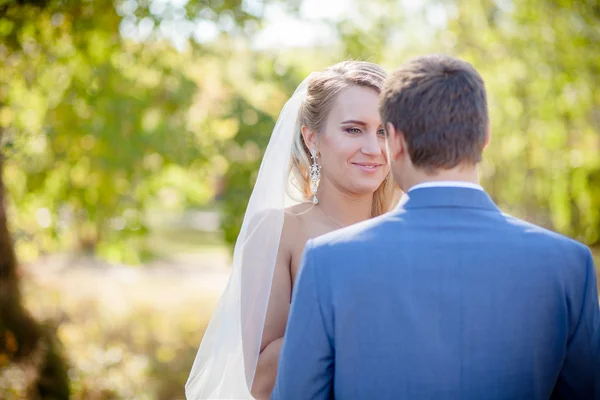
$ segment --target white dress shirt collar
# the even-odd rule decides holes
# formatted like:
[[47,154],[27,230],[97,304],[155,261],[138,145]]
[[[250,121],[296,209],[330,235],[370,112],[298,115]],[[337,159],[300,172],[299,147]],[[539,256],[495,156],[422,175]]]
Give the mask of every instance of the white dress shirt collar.
[[411,187],[408,191],[409,194],[413,190],[422,188],[441,187],[454,187],[469,188],[484,191],[483,187],[477,184],[472,183],[468,182],[458,181],[433,181],[431,182],[427,182],[418,184]]

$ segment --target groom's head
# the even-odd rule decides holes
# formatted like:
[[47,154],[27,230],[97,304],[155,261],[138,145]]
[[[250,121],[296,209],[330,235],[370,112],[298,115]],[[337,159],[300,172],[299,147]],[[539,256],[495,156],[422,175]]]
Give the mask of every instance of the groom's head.
[[380,100],[380,113],[388,135],[388,152],[394,176],[403,190],[409,188],[411,174],[419,173],[434,176],[444,171],[468,168],[474,168],[481,159],[481,154],[489,138],[489,122],[485,86],[481,77],[471,64],[449,56],[441,55],[429,55],[410,60],[389,76],[383,87]]

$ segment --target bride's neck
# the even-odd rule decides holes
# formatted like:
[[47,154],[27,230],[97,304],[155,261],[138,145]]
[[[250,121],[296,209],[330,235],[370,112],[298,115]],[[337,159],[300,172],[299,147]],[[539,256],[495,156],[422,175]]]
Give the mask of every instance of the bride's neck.
[[319,186],[317,196],[319,201],[318,206],[325,212],[328,217],[341,226],[348,226],[365,220],[371,218],[372,214],[372,206],[373,194],[359,196],[348,193],[336,187],[331,183],[323,180]]

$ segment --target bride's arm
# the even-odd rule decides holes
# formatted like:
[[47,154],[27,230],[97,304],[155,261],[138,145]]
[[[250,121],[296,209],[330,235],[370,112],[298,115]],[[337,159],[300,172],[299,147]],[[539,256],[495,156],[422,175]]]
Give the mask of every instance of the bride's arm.
[[261,349],[253,382],[251,393],[254,398],[259,400],[269,399],[275,383],[277,372],[279,355],[282,345],[289,312],[292,286],[290,268],[291,259],[290,234],[289,236],[291,219],[286,216],[277,257],[265,321],[261,344]]

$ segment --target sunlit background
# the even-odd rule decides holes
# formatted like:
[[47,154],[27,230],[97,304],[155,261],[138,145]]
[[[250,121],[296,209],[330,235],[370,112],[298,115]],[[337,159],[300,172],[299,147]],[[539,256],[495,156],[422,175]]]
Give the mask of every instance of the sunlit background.
[[178,399],[215,303],[228,278],[230,255],[263,152],[282,104],[309,72],[349,58],[377,62],[389,71],[412,56],[433,52],[452,54],[472,62],[485,79],[488,89],[493,138],[481,169],[484,186],[500,206],[511,213],[584,242],[600,254],[600,5],[597,0],[369,0],[298,0],[290,1],[234,0],[0,1],[0,134],[3,164],[4,204],[0,214],[0,398],[109,399]]

